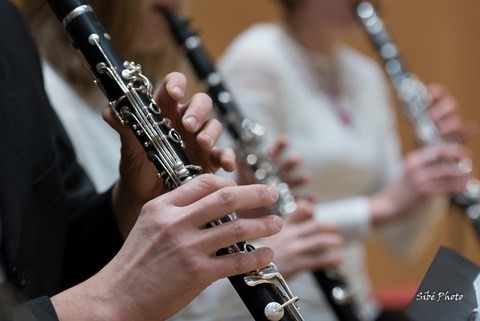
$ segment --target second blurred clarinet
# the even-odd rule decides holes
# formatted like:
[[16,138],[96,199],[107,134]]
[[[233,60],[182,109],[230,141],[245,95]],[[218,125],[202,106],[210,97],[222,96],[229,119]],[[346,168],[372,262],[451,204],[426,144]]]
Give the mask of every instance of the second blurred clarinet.
[[254,171],[255,179],[259,183],[275,187],[279,194],[279,198],[275,205],[274,211],[283,215],[293,212],[296,207],[295,200],[287,184],[279,178],[279,171],[270,158],[263,143],[263,137],[265,133],[265,128],[244,116],[233,100],[231,95],[224,85],[211,60],[201,46],[201,41],[199,37],[188,29],[188,23],[170,11],[163,8],[159,8],[165,15],[178,44],[184,47],[188,58],[198,77],[204,84],[207,91],[212,100],[221,120],[236,143],[241,159]]
[[[447,143],[449,140],[441,136],[436,125],[430,115],[428,111],[431,101],[425,85],[413,74],[408,71],[399,56],[399,52],[398,48],[392,40],[390,35],[384,23],[371,3],[364,1],[359,4],[356,8],[357,15],[362,25],[365,29],[370,39],[383,61],[385,70],[389,77],[399,99],[403,103],[405,113],[413,124],[417,138],[425,145]],[[475,179],[471,179],[468,183],[464,193],[452,195],[451,200],[457,205],[461,206],[473,224],[477,234],[480,235],[480,182]],[[471,170],[471,159],[464,159],[457,165],[466,170]]]
[[[221,77],[217,72],[211,59],[202,47],[200,37],[189,29],[188,22],[170,11],[163,8],[158,8],[165,14],[176,40],[185,50],[188,58],[198,77],[204,84],[218,112],[222,122],[236,143],[240,157],[246,165],[252,169],[257,183],[266,184],[275,187],[279,194],[279,199],[272,210],[279,216],[283,216],[293,212],[296,208],[295,199],[288,184],[282,178],[279,170],[270,156],[264,143],[265,128],[244,116],[223,83]],[[353,301],[353,295],[346,285],[340,269],[331,268],[331,269],[312,272],[339,321],[359,321],[360,319]]]

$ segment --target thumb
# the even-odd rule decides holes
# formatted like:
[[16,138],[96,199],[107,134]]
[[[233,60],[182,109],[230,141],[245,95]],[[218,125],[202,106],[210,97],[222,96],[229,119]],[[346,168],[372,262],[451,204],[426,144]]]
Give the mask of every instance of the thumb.
[[131,140],[135,139],[135,136],[132,130],[127,125],[123,125],[120,119],[115,115],[114,111],[109,107],[107,107],[103,110],[102,115],[103,119],[119,134],[122,141],[122,145],[127,140]]

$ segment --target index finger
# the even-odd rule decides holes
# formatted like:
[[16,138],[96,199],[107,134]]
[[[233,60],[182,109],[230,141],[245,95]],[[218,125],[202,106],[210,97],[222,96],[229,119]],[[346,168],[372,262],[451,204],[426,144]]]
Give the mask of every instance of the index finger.
[[212,174],[202,174],[186,184],[179,187],[170,193],[164,194],[163,198],[175,206],[188,206],[209,195],[222,188],[237,185],[234,181]]
[[431,84],[427,85],[428,94],[429,94],[433,101],[435,101],[440,98],[445,96],[449,95],[449,92],[446,86],[439,84]]
[[278,192],[272,187],[261,184],[252,184],[254,185],[231,186],[216,191],[208,195],[189,206],[192,214],[190,219],[196,226],[204,226],[206,222],[215,221],[233,212],[237,211],[261,208],[272,205],[278,198]]
[[177,72],[172,72],[167,75],[162,82],[160,87],[155,96],[155,100],[160,108],[165,107],[176,107],[178,102],[179,101],[184,98],[187,81],[185,76],[181,73]]

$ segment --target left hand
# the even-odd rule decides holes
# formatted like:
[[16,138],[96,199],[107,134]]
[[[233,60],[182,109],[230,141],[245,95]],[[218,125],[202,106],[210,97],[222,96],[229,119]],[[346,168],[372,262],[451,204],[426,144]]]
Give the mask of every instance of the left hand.
[[341,246],[343,245],[343,239],[339,227],[333,224],[319,221],[315,219],[313,208],[311,203],[303,200],[297,201],[297,209],[292,213],[285,216],[282,230],[276,235],[266,238],[260,240],[261,245],[269,247],[273,249],[275,253],[275,257],[274,261],[279,270],[286,279],[290,278],[301,272],[306,271],[325,269],[336,266],[342,262]]
[[[172,121],[172,125],[180,134],[186,146],[186,154],[192,164],[201,166],[204,172],[214,172],[220,167],[231,172],[235,166],[235,155],[231,149],[220,149],[215,146],[222,130],[222,126],[217,120],[209,118],[212,107],[211,99],[205,94],[194,95],[190,101],[184,104],[178,102],[185,97],[186,79],[184,75],[175,72],[167,75],[155,97],[155,101],[161,110],[161,116],[168,118]],[[164,192],[162,180],[157,178],[157,170],[147,158],[144,150],[131,129],[126,126],[122,126],[113,114],[112,110],[108,107],[103,114],[104,118],[119,134],[122,142],[120,168],[120,178],[114,188],[113,199],[114,210],[117,216],[119,226],[123,234],[126,235],[135,221],[141,207],[148,201]]]
[[427,89],[432,101],[429,110],[430,115],[435,123],[441,135],[445,137],[449,137],[461,143],[465,143],[470,139],[475,136],[478,125],[472,121],[466,122],[461,116],[458,111],[458,107],[456,99],[449,94],[448,90],[445,86],[438,84],[432,84],[427,86]]
[[[302,165],[302,161],[301,157],[297,155],[285,156],[289,143],[286,137],[279,137],[268,151],[268,156],[270,157],[273,164],[278,170],[281,178],[292,190],[299,187],[303,187],[309,182],[309,176],[306,174],[298,174],[294,172]],[[247,165],[246,165],[244,160],[237,157],[237,180],[240,185],[252,184],[255,183],[255,178],[252,169]]]
[[310,177],[308,174],[302,173],[300,174],[296,172],[303,162],[302,158],[298,155],[291,155],[285,158],[286,150],[289,144],[288,138],[281,136],[277,140],[273,146],[269,151],[271,157],[275,164],[277,164],[281,176],[284,180],[289,186],[292,190],[296,188],[303,187],[309,182]]

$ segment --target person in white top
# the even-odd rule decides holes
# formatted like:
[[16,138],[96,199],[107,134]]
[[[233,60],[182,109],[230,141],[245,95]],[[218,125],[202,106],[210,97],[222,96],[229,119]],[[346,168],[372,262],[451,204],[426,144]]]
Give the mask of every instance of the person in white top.
[[[460,145],[436,146],[419,148],[402,157],[394,114],[391,108],[387,82],[378,64],[338,41],[339,35],[355,26],[354,7],[357,1],[347,0],[286,0],[281,2],[285,9],[285,20],[278,24],[257,24],[245,31],[227,49],[217,65],[245,115],[265,126],[268,134],[267,141],[272,145],[279,135],[287,135],[292,150],[304,159],[302,168],[311,175],[309,183],[299,193],[313,193],[316,199],[315,212],[317,219],[330,221],[339,225],[346,240],[343,266],[349,285],[363,320],[382,320],[381,312],[372,297],[365,262],[363,240],[375,231],[379,233],[394,253],[405,257],[421,249],[434,225],[446,211],[446,193],[461,192],[471,175],[454,166],[447,167],[442,161],[461,160],[469,155],[468,149]],[[288,280],[293,293],[300,297],[299,305],[306,320],[336,321],[310,273],[301,273]],[[455,102],[441,85],[428,86],[433,100],[431,113],[444,135],[463,135],[455,110]],[[217,282],[205,302],[204,309],[212,309],[214,316],[207,320],[251,320],[239,301]],[[283,236],[281,232],[273,242],[265,240],[261,243],[273,245],[277,254],[285,245],[277,240]],[[217,302],[217,307],[208,306],[207,302]]]

